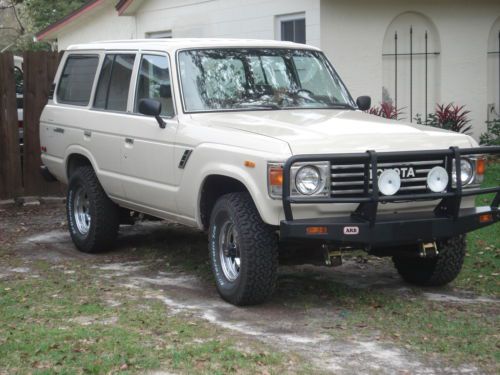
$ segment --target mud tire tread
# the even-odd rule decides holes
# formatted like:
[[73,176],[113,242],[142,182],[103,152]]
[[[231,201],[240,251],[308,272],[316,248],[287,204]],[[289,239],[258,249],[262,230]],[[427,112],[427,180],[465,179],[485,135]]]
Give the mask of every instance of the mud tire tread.
[[[83,166],[76,169],[70,177],[68,188],[66,208],[68,224],[71,236],[76,247],[81,251],[87,253],[96,253],[108,250],[112,247],[118,233],[120,219],[118,206],[113,202],[109,198],[102,187],[92,167],[90,166]],[[85,188],[89,197],[91,208],[92,221],[88,235],[84,238],[75,232],[72,214],[72,201],[71,192],[77,184],[82,184]]]
[[[229,293],[217,284],[218,292],[224,300],[238,306],[259,304],[269,299],[274,291],[277,279],[278,257],[278,244],[277,235],[273,227],[263,222],[249,193],[245,192],[224,194],[216,203],[212,212],[210,225],[209,252],[213,237],[213,228],[215,217],[220,210],[225,210],[234,222],[239,238],[239,243],[242,260],[242,267],[240,271],[239,281],[236,291]],[[212,270],[218,265],[210,255]]]

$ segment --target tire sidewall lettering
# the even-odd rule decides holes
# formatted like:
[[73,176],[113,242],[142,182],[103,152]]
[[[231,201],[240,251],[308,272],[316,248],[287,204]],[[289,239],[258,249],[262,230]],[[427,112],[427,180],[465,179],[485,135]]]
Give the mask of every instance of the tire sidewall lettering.
[[237,288],[239,282],[239,278],[232,282],[228,280],[224,275],[219,254],[219,238],[221,234],[220,231],[221,225],[225,220],[229,220],[233,221],[230,212],[222,210],[217,212],[214,219],[210,229],[210,253],[211,261],[215,279],[220,288],[229,290]]
[[211,229],[210,242],[210,255],[212,259],[213,268],[217,284],[218,283],[221,287],[225,287],[226,281],[221,271],[219,263],[218,254],[218,228],[217,224],[214,224]]

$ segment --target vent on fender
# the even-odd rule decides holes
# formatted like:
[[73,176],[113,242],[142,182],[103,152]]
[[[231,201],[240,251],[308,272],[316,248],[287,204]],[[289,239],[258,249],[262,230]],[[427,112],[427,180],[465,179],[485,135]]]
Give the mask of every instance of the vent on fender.
[[186,149],[188,150],[185,150],[182,156],[178,166],[180,169],[184,169],[190,156],[192,152],[192,150],[190,149]]

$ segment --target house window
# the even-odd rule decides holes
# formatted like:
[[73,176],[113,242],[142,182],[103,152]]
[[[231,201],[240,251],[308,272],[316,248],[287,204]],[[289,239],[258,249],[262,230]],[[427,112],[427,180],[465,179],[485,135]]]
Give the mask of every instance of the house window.
[[288,41],[305,44],[306,42],[306,24],[305,13],[298,13],[300,14],[286,15],[277,17],[277,21],[278,39],[284,41]]
[[171,30],[168,30],[164,31],[150,32],[146,33],[146,38],[158,39],[171,38],[172,38],[172,32]]
[[439,101],[440,79],[439,66],[440,60],[440,45],[438,32],[430,19],[418,13],[412,12],[407,12],[398,16],[392,21],[387,30],[384,39],[382,55],[383,76],[382,101],[391,104],[402,111],[401,118],[411,122],[418,116],[427,123],[428,114],[434,111],[434,107]]

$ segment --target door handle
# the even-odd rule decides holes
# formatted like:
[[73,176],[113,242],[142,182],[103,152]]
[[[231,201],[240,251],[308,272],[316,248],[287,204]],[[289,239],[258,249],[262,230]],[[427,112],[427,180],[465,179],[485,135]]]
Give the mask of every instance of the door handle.
[[130,144],[128,145],[133,145],[134,143],[134,139],[130,138],[125,138],[125,143]]
[[91,137],[91,131],[84,131],[84,137]]

